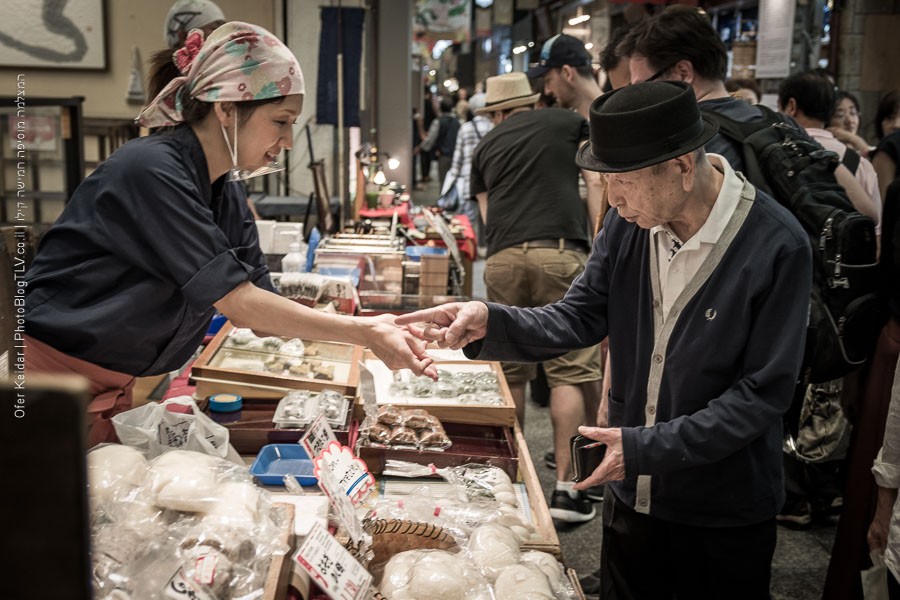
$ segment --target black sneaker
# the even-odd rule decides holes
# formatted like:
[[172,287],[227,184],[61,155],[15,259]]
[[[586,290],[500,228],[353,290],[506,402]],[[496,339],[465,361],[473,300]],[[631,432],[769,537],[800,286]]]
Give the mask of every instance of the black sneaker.
[[590,520],[595,517],[596,512],[592,504],[585,496],[583,492],[576,492],[574,499],[567,491],[558,489],[553,491],[549,510],[551,517],[560,521],[568,523],[582,523]]
[[554,469],[556,468],[557,464],[556,462],[555,451],[549,451],[544,454],[544,462],[547,468]]
[[828,514],[832,516],[840,516],[843,508],[843,500],[842,496],[836,496],[830,503],[828,509]]
[[595,572],[578,580],[586,599],[596,598],[599,598],[601,588],[600,569],[598,568]]
[[587,499],[593,502],[602,502],[605,486],[601,484],[588,488],[583,492]]
[[801,530],[809,529],[812,519],[809,503],[804,500],[798,500],[796,501],[790,501],[786,502],[780,513],[776,515],[776,521],[780,524],[790,529]]

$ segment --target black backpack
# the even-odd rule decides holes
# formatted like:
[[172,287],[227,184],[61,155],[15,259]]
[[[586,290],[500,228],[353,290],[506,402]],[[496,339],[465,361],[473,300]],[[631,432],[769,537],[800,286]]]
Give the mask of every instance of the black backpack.
[[720,133],[741,145],[745,176],[758,188],[768,193],[793,213],[810,237],[814,266],[806,345],[801,377],[804,383],[820,383],[839,378],[862,365],[873,352],[880,331],[886,319],[886,311],[878,295],[878,278],[877,251],[874,220],[856,211],[833,174],[840,161],[835,153],[824,149],[803,131],[766,107],[757,105],[764,117],[761,121],[741,123],[709,110],[703,112],[718,123]]

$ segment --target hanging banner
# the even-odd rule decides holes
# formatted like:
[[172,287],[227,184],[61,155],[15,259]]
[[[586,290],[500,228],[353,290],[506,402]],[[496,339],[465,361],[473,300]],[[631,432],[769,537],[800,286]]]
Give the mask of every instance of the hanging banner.
[[789,75],[795,14],[795,0],[759,0],[759,32],[757,38],[756,69],[755,78],[781,78]]
[[425,37],[432,41],[441,40],[450,40],[456,43],[471,42],[471,0],[416,0],[416,17],[417,25],[424,27]]
[[493,25],[492,20],[493,15],[491,9],[478,8],[476,11],[475,25],[476,35],[477,38],[481,38],[490,37],[492,34],[492,29]]
[[360,8],[343,8],[323,7],[321,11],[321,33],[320,37],[316,103],[316,123],[337,125],[338,117],[338,54],[342,54],[343,84],[344,127],[360,127],[359,111],[360,107],[360,71],[362,60],[362,35],[366,11]]
[[495,0],[493,6],[494,13],[493,18],[495,25],[513,25],[513,0]]

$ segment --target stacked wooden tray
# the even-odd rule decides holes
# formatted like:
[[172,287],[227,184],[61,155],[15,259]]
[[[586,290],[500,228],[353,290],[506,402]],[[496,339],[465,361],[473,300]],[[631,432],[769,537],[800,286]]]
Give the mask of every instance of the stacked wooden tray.
[[359,364],[363,351],[362,347],[329,342],[304,341],[305,353],[302,357],[283,354],[276,349],[247,348],[235,342],[235,328],[230,322],[225,324],[192,366],[192,378],[197,382],[197,395],[202,398],[217,393],[235,393],[247,398],[282,398],[290,389],[305,389],[315,391],[331,389],[349,396],[355,395],[359,379]]
[[[497,382],[497,394],[501,400],[500,405],[487,405],[463,402],[458,398],[399,396],[392,393],[390,388],[395,374],[382,362],[367,353],[368,359],[364,362],[367,369],[373,375],[375,400],[378,406],[392,404],[402,409],[422,408],[442,421],[487,425],[500,425],[510,427],[516,422],[515,405],[507,383],[499,363],[486,361],[444,361],[436,363],[437,369],[455,372],[489,372],[495,375]],[[365,398],[360,397],[355,408],[355,417],[362,422],[365,412]]]

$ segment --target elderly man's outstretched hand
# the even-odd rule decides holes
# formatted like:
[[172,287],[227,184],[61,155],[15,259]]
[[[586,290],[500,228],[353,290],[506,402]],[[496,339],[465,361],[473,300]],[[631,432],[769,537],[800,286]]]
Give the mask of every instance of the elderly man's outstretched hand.
[[488,319],[488,309],[485,303],[472,301],[451,303],[398,316],[394,322],[398,325],[405,325],[413,335],[423,340],[436,343],[443,348],[459,349],[468,344],[485,337]]
[[407,368],[413,371],[417,375],[425,375],[437,381],[437,371],[432,359],[426,355],[426,344],[412,335],[407,328],[400,327],[395,323],[393,315],[384,315],[377,317],[373,317],[364,321],[370,328],[366,337],[366,345],[392,370]]

